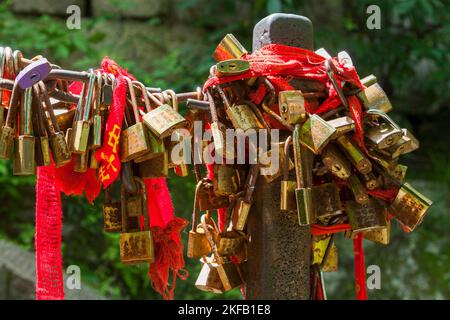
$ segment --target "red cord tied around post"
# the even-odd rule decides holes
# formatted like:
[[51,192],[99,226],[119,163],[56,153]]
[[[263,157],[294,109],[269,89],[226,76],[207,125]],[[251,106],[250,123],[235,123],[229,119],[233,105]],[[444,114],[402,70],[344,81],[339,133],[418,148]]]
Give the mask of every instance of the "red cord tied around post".
[[[80,195],[84,194],[90,203],[100,194],[102,184],[105,189],[114,182],[120,174],[121,164],[119,157],[119,143],[126,102],[127,83],[125,77],[136,79],[111,59],[105,57],[102,62],[102,68],[100,72],[114,75],[116,83],[108,117],[106,122],[102,147],[96,151],[95,156],[99,164],[99,170],[91,169],[84,173],[73,172],[74,160],[62,167],[56,169],[53,164],[46,167],[39,167],[38,172],[36,206],[36,254],[37,276],[36,287],[37,299],[64,299],[62,268],[61,243],[62,215],[60,195],[61,191],[68,195]],[[187,224],[186,220],[175,217],[169,191],[165,179],[160,179],[149,179],[145,181],[147,187],[149,212],[155,248],[155,262],[150,266],[149,277],[155,290],[161,294],[166,299],[173,299],[176,278],[186,279],[186,273],[184,269],[183,248],[180,233]],[[82,92],[82,84],[76,81],[70,85],[70,91],[76,95]],[[172,284],[170,290],[168,282],[170,268],[173,274]]]

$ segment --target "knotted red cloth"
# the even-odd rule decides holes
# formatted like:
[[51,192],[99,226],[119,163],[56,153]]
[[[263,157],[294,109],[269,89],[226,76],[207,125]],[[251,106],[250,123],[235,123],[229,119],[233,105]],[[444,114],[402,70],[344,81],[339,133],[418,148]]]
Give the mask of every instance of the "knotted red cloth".
[[[116,84],[108,118],[106,122],[102,147],[96,151],[95,156],[99,163],[98,176],[95,169],[89,169],[84,173],[73,172],[74,164],[73,160],[65,166],[55,169],[53,165],[44,168],[40,167],[38,171],[36,218],[36,244],[37,278],[36,290],[38,299],[62,299],[64,295],[62,277],[61,238],[61,215],[60,190],[68,195],[80,195],[84,194],[90,203],[100,194],[101,184],[105,188],[114,182],[120,174],[121,163],[119,159],[119,143],[126,101],[127,84],[125,78],[136,79],[111,59],[104,57],[101,72],[115,75]],[[164,178],[146,180],[150,226],[152,230],[155,249],[155,262],[150,265],[149,275],[153,288],[166,299],[173,299],[176,278],[186,279],[187,273],[184,269],[183,248],[180,233],[187,224],[186,220],[174,217],[174,211],[169,192]],[[82,90],[82,83],[75,82],[70,85],[69,90],[75,94],[80,94]],[[172,284],[169,289],[169,269],[173,273]]]

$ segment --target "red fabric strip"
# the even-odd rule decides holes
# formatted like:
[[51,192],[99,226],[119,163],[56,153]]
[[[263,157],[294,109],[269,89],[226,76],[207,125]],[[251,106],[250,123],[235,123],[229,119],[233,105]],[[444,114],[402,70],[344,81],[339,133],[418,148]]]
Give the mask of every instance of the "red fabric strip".
[[365,273],[365,266],[363,246],[363,240],[364,236],[363,233],[358,233],[354,238],[354,258],[355,278],[355,282],[356,300],[367,300],[366,284]]
[[36,300],[60,300],[64,298],[64,286],[62,268],[61,242],[62,222],[62,213],[61,206],[60,191],[56,184],[56,172],[53,164],[46,167],[38,167],[37,174],[36,197],[36,226],[35,237],[36,259]]

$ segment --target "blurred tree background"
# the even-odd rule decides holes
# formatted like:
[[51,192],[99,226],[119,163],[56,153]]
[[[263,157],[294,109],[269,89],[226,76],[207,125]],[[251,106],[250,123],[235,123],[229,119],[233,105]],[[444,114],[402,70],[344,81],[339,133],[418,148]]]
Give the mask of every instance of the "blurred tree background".
[[[211,54],[219,41],[227,33],[233,33],[250,51],[253,25],[269,13],[284,12],[308,16],[314,24],[316,48],[325,47],[332,55],[344,49],[349,52],[361,77],[374,73],[394,105],[393,117],[403,127],[410,129],[420,139],[421,149],[404,157],[403,161],[408,167],[407,179],[435,203],[422,225],[412,234],[404,234],[398,225],[393,225],[391,244],[385,247],[365,242],[366,265],[377,264],[381,269],[381,290],[368,291],[370,299],[450,298],[450,251],[448,190],[450,183],[449,149],[450,97],[450,8],[448,0],[357,1],[352,0],[300,1],[292,0],[218,1],[196,0],[110,0],[64,1],[3,1],[0,5],[0,45],[22,50],[26,58],[41,54],[65,68],[84,69],[98,66],[105,55],[112,57],[147,85],[189,91],[203,83],[213,62]],[[63,253],[65,267],[74,263],[82,268],[82,279],[108,298],[160,299],[152,290],[147,279],[147,268],[123,266],[119,261],[118,236],[104,233],[102,229],[101,197],[91,206],[83,197],[63,197],[64,212]],[[31,252],[34,244],[34,178],[13,177],[11,162],[2,161],[0,165],[0,238],[8,238]],[[340,272],[325,275],[329,299],[354,299],[352,242],[339,236]],[[177,215],[190,219],[194,185],[192,174],[188,179],[170,176],[168,180]],[[240,298],[239,289],[220,296],[200,292],[193,285],[201,264],[185,259],[190,275],[187,281],[178,281],[175,298],[182,299]],[[79,4],[83,14],[80,30],[68,30],[65,23],[68,16],[66,9],[69,4]],[[366,27],[367,7],[376,3],[381,9],[381,30],[370,30]]]

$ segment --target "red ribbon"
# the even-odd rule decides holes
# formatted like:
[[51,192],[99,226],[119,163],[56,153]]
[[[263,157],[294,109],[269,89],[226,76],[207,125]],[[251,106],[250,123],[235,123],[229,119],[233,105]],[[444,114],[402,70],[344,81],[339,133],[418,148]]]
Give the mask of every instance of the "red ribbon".
[[56,172],[53,164],[46,167],[38,167],[37,172],[36,197],[36,209],[35,213],[36,217],[35,241],[36,255],[36,300],[60,300],[64,298],[61,246],[62,216],[60,191],[56,184]]
[[354,258],[355,278],[355,282],[356,300],[367,300],[366,284],[365,273],[365,266],[363,246],[363,240],[364,236],[362,232],[355,235],[354,240]]

